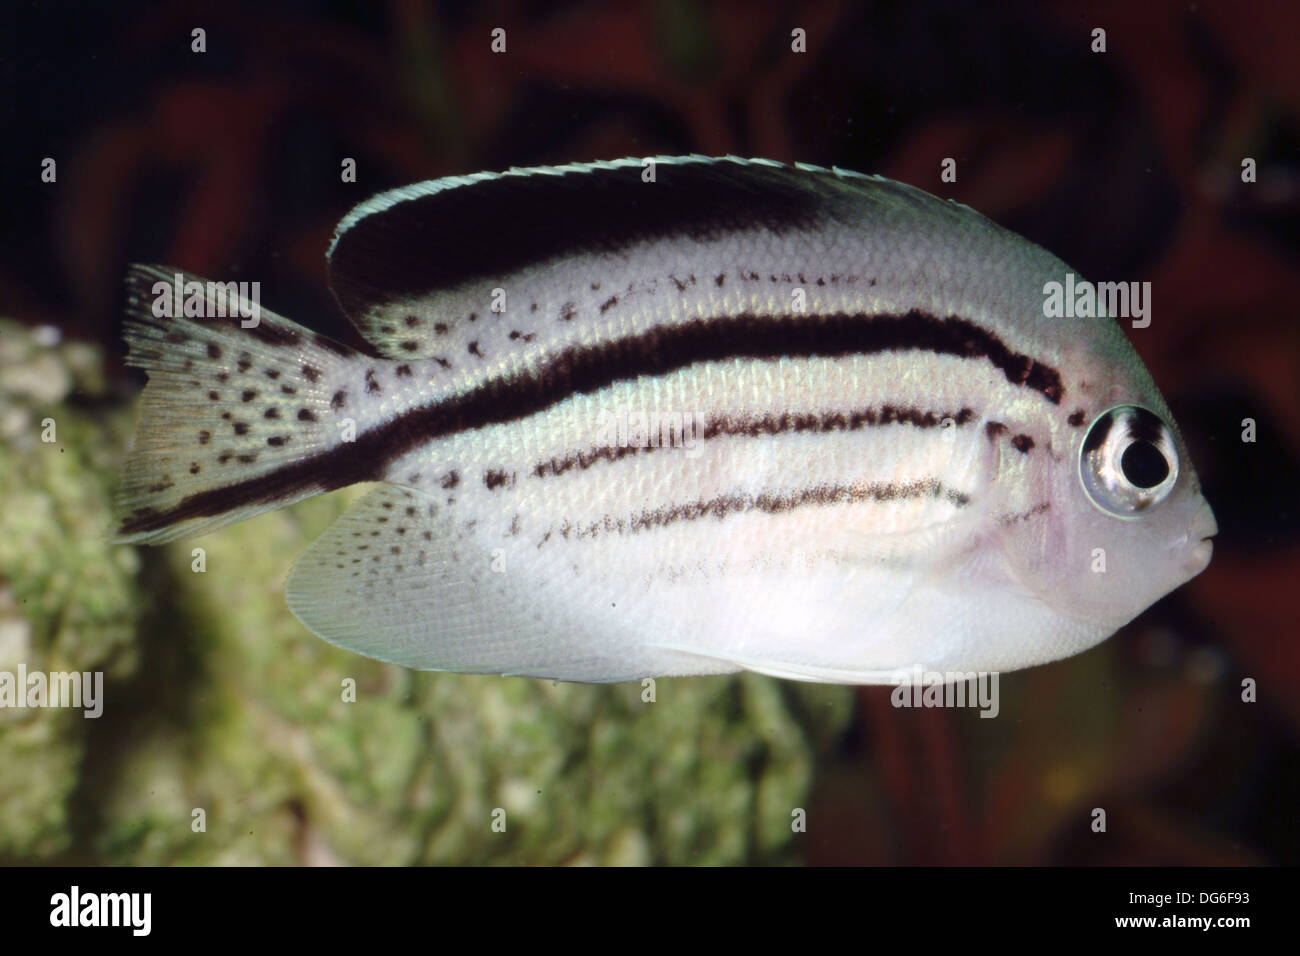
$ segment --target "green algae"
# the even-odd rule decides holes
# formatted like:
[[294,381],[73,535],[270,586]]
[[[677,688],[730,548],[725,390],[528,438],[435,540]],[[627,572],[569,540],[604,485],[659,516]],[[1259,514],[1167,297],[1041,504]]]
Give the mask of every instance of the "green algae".
[[[756,676],[658,680],[651,689],[637,684],[597,686],[408,671],[333,648],[304,629],[284,606],[283,583],[295,559],[365,488],[339,492],[161,549],[114,546],[107,536],[115,476],[134,420],[129,406],[108,402],[96,356],[81,346],[41,345],[21,326],[2,325],[0,334],[0,463],[0,651],[32,668],[105,671],[104,714],[96,721],[71,710],[0,711],[0,860],[132,864],[606,864],[792,862],[799,858],[791,814],[806,806],[816,763],[848,721],[852,694],[847,688],[795,685]],[[58,442],[40,443],[40,421],[56,421]],[[26,370],[38,359],[47,369],[35,378]]]

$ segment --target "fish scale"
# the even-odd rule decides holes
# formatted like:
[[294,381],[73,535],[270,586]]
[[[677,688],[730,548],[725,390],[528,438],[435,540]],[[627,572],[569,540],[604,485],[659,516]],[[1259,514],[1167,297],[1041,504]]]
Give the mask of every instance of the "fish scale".
[[[133,267],[127,334],[133,362],[149,370],[139,442],[126,463],[121,534],[126,541],[167,541],[359,481],[383,481],[303,553],[286,587],[290,608],[307,627],[335,645],[411,667],[600,682],[748,670],[804,680],[878,684],[910,670],[1012,670],[1076,653],[1098,642],[1207,564],[1214,523],[1165,402],[1113,319],[1045,319],[1042,286],[1070,271],[1061,261],[965,207],[880,177],[760,160],[690,156],[635,159],[454,177],[396,189],[361,204],[340,222],[329,255],[331,289],[377,355],[358,354],[270,312],[260,334],[226,320],[154,318],[145,289],[167,270]],[[253,350],[262,372],[304,390],[298,410],[258,405],[263,417],[221,438],[224,463],[192,475],[177,466],[230,409],[205,397],[219,366],[194,359],[208,348]],[[1125,449],[1140,441],[1168,467],[1157,486],[1135,486],[1123,465]],[[666,444],[616,426],[640,417],[671,422]]]

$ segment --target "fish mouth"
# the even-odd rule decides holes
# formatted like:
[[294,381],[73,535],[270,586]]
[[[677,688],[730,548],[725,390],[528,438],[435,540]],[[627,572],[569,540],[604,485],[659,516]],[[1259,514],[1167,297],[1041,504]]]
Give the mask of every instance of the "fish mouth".
[[1212,536],[1206,535],[1189,552],[1184,562],[1184,571],[1189,579],[1203,572],[1210,562],[1213,551],[1213,543]]
[[1213,551],[1213,538],[1218,532],[1217,522],[1208,504],[1204,504],[1185,539],[1188,542],[1196,542],[1189,550],[1183,562],[1184,572],[1189,579],[1199,574],[1209,565]]

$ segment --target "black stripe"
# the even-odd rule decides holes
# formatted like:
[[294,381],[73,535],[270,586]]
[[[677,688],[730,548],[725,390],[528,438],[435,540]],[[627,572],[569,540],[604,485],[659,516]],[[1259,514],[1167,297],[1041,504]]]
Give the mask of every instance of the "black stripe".
[[930,497],[943,498],[958,509],[970,503],[969,495],[946,488],[935,478],[924,478],[906,484],[838,485],[820,485],[786,494],[726,495],[687,504],[671,505],[645,512],[627,519],[610,516],[579,529],[568,522],[558,530],[562,537],[588,538],[607,533],[626,534],[660,528],[683,521],[693,521],[710,517],[721,520],[733,514],[758,511],[768,514],[781,514],[806,506],[823,506],[864,502],[883,502]]
[[[558,476],[574,468],[585,470],[600,461],[617,461],[629,456],[663,447],[684,447],[688,440],[706,441],[722,436],[761,437],[793,432],[855,431],[865,427],[905,424],[920,428],[941,427],[945,421],[951,421],[953,426],[964,426],[974,419],[975,413],[968,407],[953,413],[937,413],[912,407],[885,406],[878,408],[864,408],[847,412],[815,413],[787,413],[744,418],[717,416],[709,418],[698,430],[687,433],[686,422],[682,422],[680,432],[671,435],[668,443],[637,445],[596,446],[588,450],[540,462],[529,472],[536,477]],[[662,428],[657,435],[651,429],[647,436],[662,439]]]
[[942,319],[914,310],[901,315],[836,314],[792,316],[759,316],[744,314],[659,326],[641,335],[565,350],[534,372],[488,382],[465,394],[409,410],[343,444],[260,477],[192,495],[168,511],[134,516],[123,521],[122,535],[155,530],[185,519],[217,515],[249,503],[270,503],[314,491],[327,491],[364,481],[382,480],[390,463],[425,442],[472,429],[520,420],[569,398],[643,376],[663,375],[698,363],[743,358],[761,359],[832,357],[911,350],[989,361],[1013,384],[1041,392],[1048,401],[1058,404],[1064,391],[1058,371],[1010,350],[996,335],[957,315]]
[[1165,428],[1162,419],[1150,411],[1142,407],[1135,406],[1129,421],[1129,436],[1138,441],[1143,441],[1154,444],[1159,444]]
[[1084,456],[1094,453],[1103,446],[1115,420],[1114,414],[1106,414],[1096,420],[1085,437],[1083,448]]
[[657,164],[654,182],[643,182],[641,166],[553,175],[508,175],[407,200],[360,218],[340,235],[330,257],[330,284],[344,311],[356,316],[393,299],[431,293],[485,277],[505,275],[533,264],[591,252],[621,250],[637,243],[669,238],[712,239],[742,230],[765,229],[778,233],[815,226],[827,190],[818,174],[722,161],[717,163]]
[[1043,502],[1028,510],[1019,513],[1002,515],[998,517],[999,523],[1004,526],[1010,526],[1022,521],[1025,521],[1045,514],[1051,509],[1051,502]]

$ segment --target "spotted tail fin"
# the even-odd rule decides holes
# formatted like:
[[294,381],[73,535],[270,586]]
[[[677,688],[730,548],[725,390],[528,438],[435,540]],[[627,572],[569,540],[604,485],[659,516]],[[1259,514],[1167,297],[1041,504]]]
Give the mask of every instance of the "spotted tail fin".
[[172,268],[132,265],[127,278],[127,363],[149,372],[135,442],[127,458],[118,497],[118,540],[124,543],[160,543],[204,532],[327,490],[312,461],[341,441],[339,424],[331,412],[331,397],[353,373],[353,351],[259,306],[247,317],[235,309],[240,288],[232,283],[210,283]]

